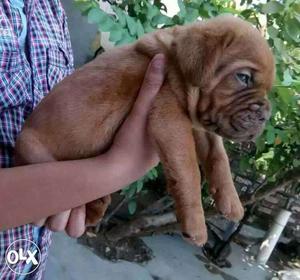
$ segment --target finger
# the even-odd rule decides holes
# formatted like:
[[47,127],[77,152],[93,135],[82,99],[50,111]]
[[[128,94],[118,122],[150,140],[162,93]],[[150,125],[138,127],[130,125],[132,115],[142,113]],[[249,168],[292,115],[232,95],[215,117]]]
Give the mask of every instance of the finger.
[[66,232],[70,237],[77,238],[84,234],[86,227],[85,228],[86,211],[86,207],[87,206],[83,205],[72,209],[66,228]]
[[45,219],[41,219],[32,223],[35,227],[36,226],[40,227],[44,226],[47,219],[48,218],[43,218]]
[[49,229],[56,232],[59,231],[64,231],[68,222],[71,210],[68,210],[52,216],[47,219],[46,225]]
[[165,68],[165,56],[162,54],[157,54],[152,60],[148,68],[142,85],[140,91],[133,108],[133,113],[136,113],[136,111],[140,114],[147,114],[155,97],[158,93],[162,85],[164,80]]

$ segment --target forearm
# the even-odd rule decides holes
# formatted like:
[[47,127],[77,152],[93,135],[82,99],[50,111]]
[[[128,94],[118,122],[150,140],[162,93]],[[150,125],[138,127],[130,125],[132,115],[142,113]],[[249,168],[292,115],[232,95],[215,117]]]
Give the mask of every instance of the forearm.
[[134,174],[130,174],[126,169],[126,165],[113,160],[104,154],[103,156],[92,159],[79,160],[75,161],[55,162],[31,165],[6,169],[0,169],[0,230],[28,223],[64,210],[73,208],[118,190],[132,181],[136,179]]
[[159,54],[152,61],[147,71],[145,80],[131,112],[116,135],[112,146],[106,154],[90,159],[74,161],[54,162],[4,169],[0,169],[0,230],[32,222],[81,205],[116,191],[138,179],[158,163],[158,157],[147,131],[147,115],[154,99],[164,81],[164,71],[165,59],[163,55]]

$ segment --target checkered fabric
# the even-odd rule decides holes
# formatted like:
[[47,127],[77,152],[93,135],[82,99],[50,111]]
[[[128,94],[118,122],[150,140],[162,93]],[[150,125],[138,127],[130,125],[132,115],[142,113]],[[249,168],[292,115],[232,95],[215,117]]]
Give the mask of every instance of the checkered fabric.
[[[1,0],[0,5],[0,166],[4,168],[13,167],[13,153],[15,140],[25,120],[41,100],[51,89],[57,83],[73,71],[73,59],[69,35],[66,20],[66,16],[59,0],[24,0],[24,9],[20,10],[12,4],[13,0]],[[26,279],[41,279],[44,269],[51,238],[51,232],[44,227],[36,231],[37,228],[31,225],[26,225],[0,232],[0,279],[25,279],[11,271],[5,263],[5,251],[12,242],[18,239],[26,239],[34,241],[38,244],[41,250],[42,260],[38,269]],[[20,46],[20,38],[24,28],[24,14],[26,15],[27,31],[25,50]],[[28,269],[21,263],[17,270],[22,271]],[[20,2],[21,0],[14,0]]]

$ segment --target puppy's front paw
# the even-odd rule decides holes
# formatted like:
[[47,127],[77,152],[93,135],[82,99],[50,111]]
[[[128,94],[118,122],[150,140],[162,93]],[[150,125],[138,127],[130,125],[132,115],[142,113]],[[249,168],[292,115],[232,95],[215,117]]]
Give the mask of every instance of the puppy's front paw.
[[188,242],[194,245],[200,246],[206,243],[207,241],[207,230],[205,222],[205,218],[202,210],[201,212],[194,211],[192,216],[189,216],[187,219],[183,220],[181,218],[181,229],[183,238]]
[[213,195],[215,201],[216,207],[224,216],[230,220],[237,221],[241,220],[243,218],[244,214],[244,210],[234,186],[228,187],[224,186],[221,188],[217,188],[215,193]]
[[204,245],[207,241],[207,231],[206,227],[202,229],[200,230],[202,231],[198,232],[189,234],[185,232],[182,232],[182,235],[184,239],[185,240],[189,243],[193,245],[200,246]]

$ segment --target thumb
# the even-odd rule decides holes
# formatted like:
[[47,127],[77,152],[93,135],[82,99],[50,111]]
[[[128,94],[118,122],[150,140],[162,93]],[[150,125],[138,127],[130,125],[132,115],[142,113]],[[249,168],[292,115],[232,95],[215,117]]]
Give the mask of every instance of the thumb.
[[165,75],[165,56],[162,54],[157,54],[152,60],[147,69],[146,74],[134,106],[131,112],[140,116],[142,115],[146,115],[150,109],[153,101],[155,97],[158,93],[164,81]]

